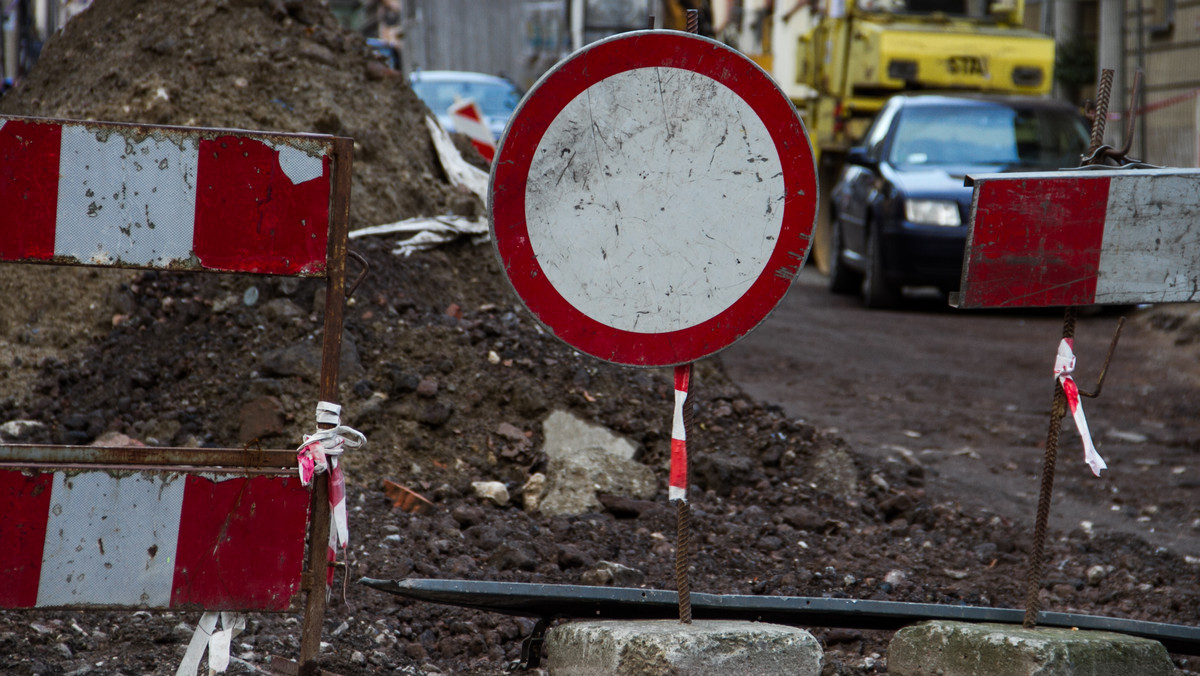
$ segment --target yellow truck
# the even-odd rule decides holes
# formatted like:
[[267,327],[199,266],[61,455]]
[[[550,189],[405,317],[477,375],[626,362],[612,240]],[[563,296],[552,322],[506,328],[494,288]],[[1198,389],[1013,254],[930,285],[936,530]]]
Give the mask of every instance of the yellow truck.
[[1052,85],[1055,50],[1054,39],[1024,27],[1024,0],[742,0],[712,3],[715,36],[744,52],[771,73],[795,104],[805,122],[818,159],[822,192],[821,207],[813,249],[813,260],[824,273],[829,265],[828,192],[841,168],[845,152],[858,141],[889,95],[919,90],[988,92],[1033,95],[1048,95]]

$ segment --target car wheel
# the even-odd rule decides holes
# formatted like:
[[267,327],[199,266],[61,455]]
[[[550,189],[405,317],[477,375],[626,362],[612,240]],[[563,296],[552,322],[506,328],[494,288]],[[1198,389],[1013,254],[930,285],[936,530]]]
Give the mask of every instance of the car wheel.
[[829,271],[829,290],[836,294],[854,294],[859,292],[863,281],[862,274],[847,268],[843,259],[843,252],[844,248],[842,230],[839,220],[834,219],[832,223],[832,244]]
[[874,309],[883,309],[892,308],[898,305],[900,300],[900,288],[886,279],[880,245],[881,236],[877,228],[870,228],[867,246],[867,271],[862,285],[863,293],[863,301],[866,307]]

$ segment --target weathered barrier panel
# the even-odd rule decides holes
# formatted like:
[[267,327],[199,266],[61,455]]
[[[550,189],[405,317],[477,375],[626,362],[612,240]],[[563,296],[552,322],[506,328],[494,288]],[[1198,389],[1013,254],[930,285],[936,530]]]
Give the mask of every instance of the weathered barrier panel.
[[950,302],[960,308],[1062,306],[1172,302],[1192,302],[1200,299],[1200,169],[1088,170],[970,176],[975,186],[970,230],[959,292]]
[[[285,611],[305,607],[299,667],[315,674],[330,560],[330,484],[316,481],[311,491],[300,483],[296,450],[194,449],[0,445],[0,536],[6,544],[0,554],[0,573],[8,580],[0,594],[0,608],[202,609],[206,611]],[[345,285],[352,140],[328,136],[25,118],[0,118],[0,262],[78,265],[319,277],[327,279],[320,391],[321,406],[336,410]]]
[[41,120],[0,118],[0,217],[0,260],[263,273],[286,275],[323,275],[326,267],[331,193],[332,137],[309,136]]
[[[7,545],[0,550],[0,573],[7,582],[0,590],[0,608],[97,608],[271,610],[297,609],[310,495],[290,469],[205,470],[121,464],[119,455],[101,447],[89,454],[90,465],[82,463],[16,468],[0,467],[0,509],[6,514],[0,533]],[[63,447],[0,447],[5,458],[63,456]],[[177,455],[198,455],[197,450],[177,449]]]

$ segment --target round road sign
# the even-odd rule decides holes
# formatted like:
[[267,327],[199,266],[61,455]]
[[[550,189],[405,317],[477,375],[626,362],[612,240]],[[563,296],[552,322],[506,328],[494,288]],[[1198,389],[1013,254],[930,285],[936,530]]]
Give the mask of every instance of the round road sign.
[[492,168],[488,205],[495,249],[518,296],[540,323],[574,348],[606,361],[635,366],[666,366],[692,362],[730,345],[756,327],[782,299],[808,253],[817,207],[817,181],[811,144],[794,107],[770,77],[745,56],[713,40],[675,31],[641,31],[614,36],[586,47],[554,67],[535,84],[512,117]]

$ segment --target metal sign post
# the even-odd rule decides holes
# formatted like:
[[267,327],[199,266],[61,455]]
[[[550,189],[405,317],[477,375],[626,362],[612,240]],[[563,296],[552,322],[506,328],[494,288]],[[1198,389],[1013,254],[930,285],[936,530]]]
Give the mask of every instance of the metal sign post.
[[549,332],[582,352],[612,363],[640,367],[675,366],[676,402],[672,437],[671,500],[678,503],[679,529],[676,557],[681,621],[691,621],[687,607],[688,531],[686,450],[690,364],[737,341],[762,322],[784,296],[807,255],[816,212],[817,180],[811,144],[793,105],[765,72],[744,56],[716,41],[677,31],[634,31],[591,44],[557,65],[537,82],[513,115],[494,162],[490,180],[489,209],[495,250],[519,298]]
[[[75,265],[323,277],[327,282],[320,394],[323,402],[336,402],[344,304],[352,140],[326,136],[7,117],[0,124],[0,262]],[[327,482],[317,481],[311,497],[297,476],[295,450],[116,448],[0,445],[0,499],[19,534],[0,554],[0,567],[14,582],[0,598],[6,608],[58,608],[203,609],[207,611],[295,611],[301,591],[306,597],[299,672],[315,675],[326,596],[330,510]],[[306,527],[310,528],[308,568],[303,563]],[[264,558],[278,561],[278,567],[261,568]]]
[[[1194,226],[1200,216],[1200,170],[1110,167],[1085,164],[1082,169],[1056,172],[995,174],[967,177],[975,189],[960,289],[950,303],[961,308],[1031,307],[1064,306],[1064,325],[1054,369],[1055,384],[1029,568],[1024,626],[1031,629],[1038,623],[1046,535],[1062,419],[1070,414],[1079,429],[1086,461],[1097,476],[1107,467],[1092,444],[1080,398],[1098,396],[1122,326],[1119,322],[1094,392],[1081,391],[1073,379],[1076,305],[1193,302],[1200,296],[1200,231]],[[1101,80],[1089,161],[1105,154],[1101,145],[1113,72],[1106,69]]]

